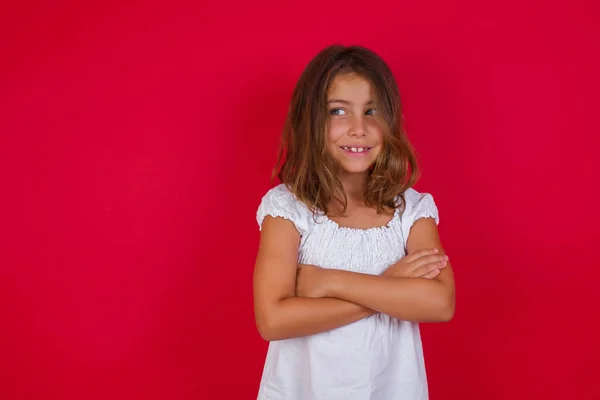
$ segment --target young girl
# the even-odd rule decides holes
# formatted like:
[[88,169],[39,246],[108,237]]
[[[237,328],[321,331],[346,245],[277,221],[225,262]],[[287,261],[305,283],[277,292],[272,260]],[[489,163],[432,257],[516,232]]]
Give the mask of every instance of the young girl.
[[258,395],[258,399],[297,400],[367,400],[420,400],[429,396],[418,322],[448,322],[454,315],[455,294],[453,274],[438,235],[438,211],[432,196],[412,189],[420,174],[414,151],[403,130],[399,94],[395,80],[386,63],[370,50],[360,47],[331,46],[320,52],[307,66],[295,89],[284,132],[277,171],[281,184],[269,190],[263,198],[256,215],[261,235],[254,276],[254,297],[257,328],[262,337],[270,342]]

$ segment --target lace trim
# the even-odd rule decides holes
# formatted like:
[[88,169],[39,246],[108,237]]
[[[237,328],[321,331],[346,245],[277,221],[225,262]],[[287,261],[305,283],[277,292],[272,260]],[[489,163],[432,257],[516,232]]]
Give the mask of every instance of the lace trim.
[[272,210],[264,212],[260,212],[257,221],[259,225],[259,230],[262,230],[262,225],[264,220],[267,216],[276,217],[280,217],[290,221],[294,224],[299,231],[300,230],[297,225],[298,218],[294,214],[290,212],[286,212],[285,210],[275,209],[277,210]]

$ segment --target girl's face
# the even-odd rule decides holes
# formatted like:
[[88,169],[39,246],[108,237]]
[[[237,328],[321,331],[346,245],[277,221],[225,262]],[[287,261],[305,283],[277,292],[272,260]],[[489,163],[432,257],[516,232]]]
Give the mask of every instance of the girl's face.
[[383,130],[377,116],[377,111],[374,107],[372,89],[370,83],[364,79],[354,74],[344,74],[335,77],[329,89],[327,96],[328,123],[326,150],[342,167],[347,174],[361,174],[368,173],[370,166],[374,164],[383,147]]

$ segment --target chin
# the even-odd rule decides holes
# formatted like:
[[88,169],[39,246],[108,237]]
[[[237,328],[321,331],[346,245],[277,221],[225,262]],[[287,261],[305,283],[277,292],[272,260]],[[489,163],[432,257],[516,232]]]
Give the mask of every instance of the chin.
[[370,169],[371,164],[357,165],[349,165],[346,163],[341,163],[341,166],[345,174],[364,174],[369,172],[369,167]]

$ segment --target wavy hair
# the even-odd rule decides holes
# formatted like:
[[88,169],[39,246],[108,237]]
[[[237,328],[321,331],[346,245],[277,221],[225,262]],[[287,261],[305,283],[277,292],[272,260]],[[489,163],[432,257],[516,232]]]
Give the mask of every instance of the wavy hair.
[[380,213],[387,207],[394,209],[405,206],[404,191],[416,184],[420,174],[416,152],[405,134],[398,86],[388,65],[373,51],[360,46],[331,45],[320,51],[308,64],[299,79],[293,93],[280,142],[277,163],[273,171],[273,178],[278,177],[297,198],[308,206],[313,213],[320,211],[328,215],[330,202],[337,199],[346,212],[347,198],[339,178],[342,167],[326,152],[326,138],[329,115],[327,111],[327,94],[334,77],[343,74],[356,74],[370,83],[374,94],[374,98],[384,135],[384,140],[382,152],[370,170],[368,182],[364,195],[366,205],[373,207]]

